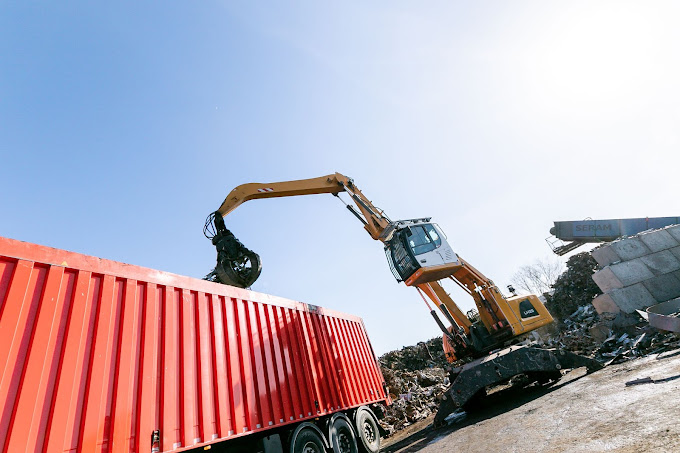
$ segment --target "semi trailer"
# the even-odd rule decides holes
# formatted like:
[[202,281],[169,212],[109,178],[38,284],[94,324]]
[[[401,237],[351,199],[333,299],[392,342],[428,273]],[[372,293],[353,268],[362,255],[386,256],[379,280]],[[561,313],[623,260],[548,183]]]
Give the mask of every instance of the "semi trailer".
[[0,450],[4,452],[167,452],[200,451],[321,453],[327,451],[347,453],[379,451],[381,408],[390,403],[385,383],[361,318],[321,307],[235,287],[0,237]]

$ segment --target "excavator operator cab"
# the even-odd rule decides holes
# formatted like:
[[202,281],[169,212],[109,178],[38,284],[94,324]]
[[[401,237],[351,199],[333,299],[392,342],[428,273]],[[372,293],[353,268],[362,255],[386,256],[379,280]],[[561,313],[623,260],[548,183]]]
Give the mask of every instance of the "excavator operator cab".
[[451,269],[461,265],[458,258],[448,243],[444,234],[437,224],[429,222],[430,218],[424,219],[403,220],[395,222],[391,225],[391,238],[385,242],[385,251],[390,269],[398,282],[404,281],[408,284],[411,277],[418,273],[418,283],[436,280],[435,275],[450,273]]

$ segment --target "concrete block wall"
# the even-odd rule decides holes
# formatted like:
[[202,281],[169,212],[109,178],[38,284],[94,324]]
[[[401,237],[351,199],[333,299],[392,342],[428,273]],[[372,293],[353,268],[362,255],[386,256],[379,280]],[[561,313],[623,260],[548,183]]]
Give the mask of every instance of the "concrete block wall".
[[680,224],[665,228],[641,233],[633,237],[624,238],[600,247],[592,251],[592,255],[602,269],[593,275],[593,279],[604,293],[592,301],[598,313],[616,313],[620,312],[631,313],[638,309],[644,309],[652,305],[672,299],[680,296]]

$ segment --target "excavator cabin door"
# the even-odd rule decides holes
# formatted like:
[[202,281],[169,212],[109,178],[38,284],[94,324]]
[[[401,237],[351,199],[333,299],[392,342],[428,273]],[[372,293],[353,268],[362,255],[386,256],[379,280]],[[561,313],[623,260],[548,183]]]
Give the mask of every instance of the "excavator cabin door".
[[[420,223],[408,224],[396,230],[391,240],[386,243],[385,250],[389,265],[397,281],[405,281],[419,270],[446,267],[451,264],[458,264],[458,258],[448,243],[443,233],[435,223]],[[406,220],[401,223],[408,223]]]

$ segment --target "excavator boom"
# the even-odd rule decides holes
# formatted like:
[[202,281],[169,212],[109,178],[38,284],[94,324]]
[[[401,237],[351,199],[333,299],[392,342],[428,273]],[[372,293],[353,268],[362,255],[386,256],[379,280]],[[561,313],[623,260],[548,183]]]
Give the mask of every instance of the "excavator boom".
[[389,226],[390,221],[381,210],[375,207],[354,184],[352,179],[339,173],[316,178],[270,183],[250,183],[241,185],[233,189],[216,212],[222,217],[226,216],[243,203],[249,200],[271,198],[318,194],[330,194],[337,195],[342,192],[347,192],[357,206],[347,205],[349,210],[363,222],[366,229],[373,239],[380,240],[382,232]]
[[[344,191],[343,185],[340,181],[345,178],[338,174],[334,174],[315,178],[302,180],[270,183],[249,183],[241,185],[233,189],[227,196],[217,211],[222,217],[226,216],[243,203],[255,199],[259,199],[328,193],[335,194]],[[338,181],[338,176],[342,177]]]

